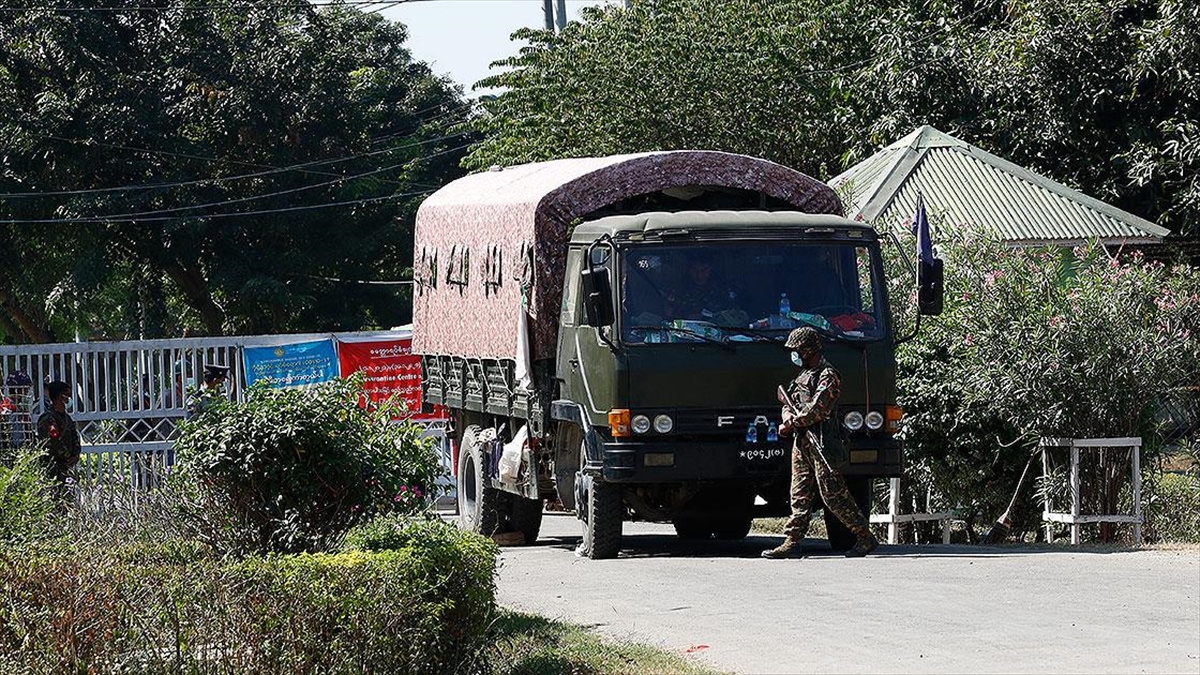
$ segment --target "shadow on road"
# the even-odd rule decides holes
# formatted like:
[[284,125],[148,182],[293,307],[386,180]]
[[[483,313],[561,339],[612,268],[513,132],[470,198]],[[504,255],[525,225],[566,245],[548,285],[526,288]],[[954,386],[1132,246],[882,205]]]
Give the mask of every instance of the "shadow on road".
[[[752,533],[743,540],[727,541],[712,539],[700,541],[680,539],[672,533],[631,533],[627,532],[622,539],[622,547],[619,558],[653,558],[670,557],[693,558],[759,558],[762,551],[778,545],[782,540],[781,534]],[[953,544],[897,545],[881,544],[871,557],[934,558],[1010,557],[1055,553],[1088,554],[1092,555],[1140,551],[1133,547],[1090,545],[1074,546],[1038,544],[1016,544],[993,546]],[[536,543],[507,550],[516,550],[534,548],[556,548],[573,554],[581,540],[581,536],[547,535],[539,538]],[[841,552],[832,550],[826,540],[811,538],[804,542],[804,558],[843,557]],[[560,517],[574,517],[570,514],[554,513]]]

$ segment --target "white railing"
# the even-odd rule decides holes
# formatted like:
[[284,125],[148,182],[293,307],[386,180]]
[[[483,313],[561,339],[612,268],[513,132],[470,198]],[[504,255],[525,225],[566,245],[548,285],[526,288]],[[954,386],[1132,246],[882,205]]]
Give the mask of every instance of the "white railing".
[[[75,473],[80,482],[125,484],[140,489],[160,485],[173,462],[172,446],[186,412],[188,392],[202,376],[204,365],[220,365],[230,368],[228,395],[237,402],[243,399],[246,389],[243,353],[245,347],[324,339],[407,338],[408,330],[368,332],[202,338],[0,346],[0,444],[0,459],[13,448],[34,441],[34,422],[44,408],[45,384],[55,380],[67,382],[72,392],[70,412],[80,431],[83,457]],[[5,386],[5,382],[17,372],[27,375],[32,384],[28,387]],[[427,424],[427,434],[445,440],[444,423]],[[449,452],[444,450],[444,463],[449,464]]]

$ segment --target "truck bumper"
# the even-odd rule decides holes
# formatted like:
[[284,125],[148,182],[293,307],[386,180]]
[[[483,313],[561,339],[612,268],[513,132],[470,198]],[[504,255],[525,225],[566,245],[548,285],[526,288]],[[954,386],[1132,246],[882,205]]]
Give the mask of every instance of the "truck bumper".
[[[592,465],[587,468],[600,474],[606,481],[620,483],[661,483],[700,480],[755,480],[783,478],[790,480],[791,442],[768,444],[739,444],[715,442],[635,442],[605,441],[603,445],[603,464],[599,467]],[[892,439],[862,439],[849,442],[840,456],[828,458],[844,475],[881,477],[901,475],[901,443]]]

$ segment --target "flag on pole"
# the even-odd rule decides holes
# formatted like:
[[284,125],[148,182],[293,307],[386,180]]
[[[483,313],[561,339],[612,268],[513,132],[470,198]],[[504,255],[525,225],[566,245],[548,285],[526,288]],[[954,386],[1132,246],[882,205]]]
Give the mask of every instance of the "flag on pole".
[[943,262],[934,256],[928,220],[923,197],[918,192],[917,205],[912,224],[912,231],[917,239],[917,258],[918,314],[936,316],[942,312],[944,292],[943,285],[944,277]]
[[917,237],[918,253],[918,260],[923,263],[932,263],[934,257],[928,220],[922,194],[918,192],[917,204],[912,223],[912,232]]

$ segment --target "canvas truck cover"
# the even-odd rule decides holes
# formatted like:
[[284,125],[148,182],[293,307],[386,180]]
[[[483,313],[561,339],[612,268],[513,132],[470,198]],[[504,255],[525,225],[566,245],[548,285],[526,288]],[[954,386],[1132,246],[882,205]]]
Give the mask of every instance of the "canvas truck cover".
[[759,193],[803,212],[841,215],[842,206],[832,188],[808,176],[772,162],[741,155],[709,151],[671,151],[606,157],[565,159],[490,170],[458,179],[425,199],[416,217],[414,257],[414,353],[426,355],[456,355],[474,358],[519,360],[522,306],[527,307],[528,342],[534,361],[554,356],[568,240],[568,226],[577,219],[589,219],[628,199],[674,189],[699,188],[733,188]]

